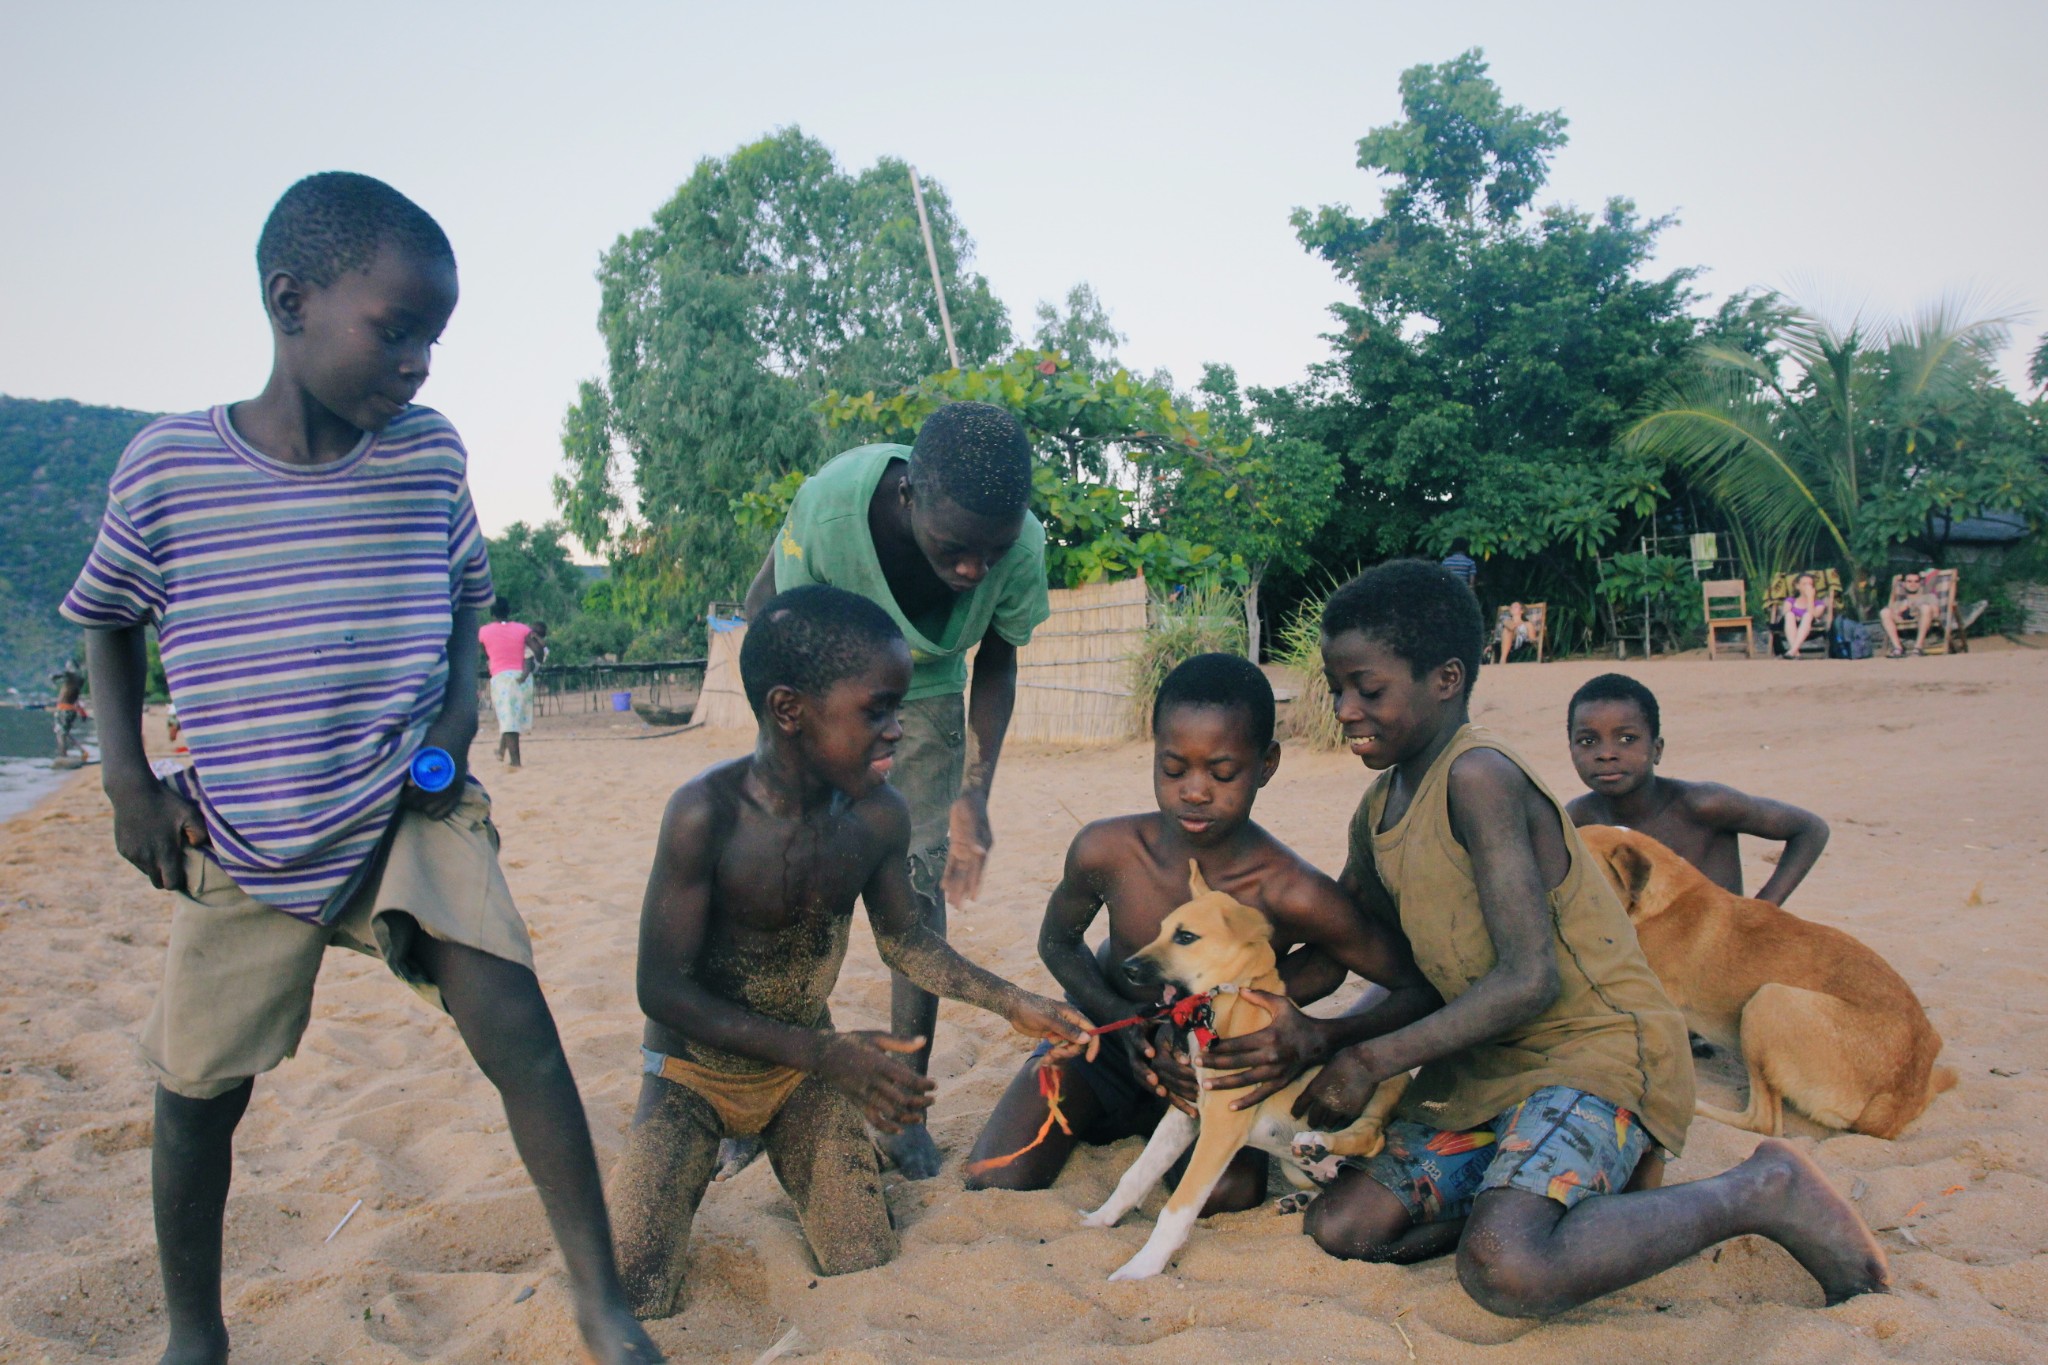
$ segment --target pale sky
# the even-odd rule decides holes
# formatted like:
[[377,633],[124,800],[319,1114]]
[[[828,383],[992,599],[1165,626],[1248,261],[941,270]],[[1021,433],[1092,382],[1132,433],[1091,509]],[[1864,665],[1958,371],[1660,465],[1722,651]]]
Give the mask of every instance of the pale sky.
[[0,393],[184,410],[256,393],[270,359],[253,264],[255,238],[274,198],[300,174],[343,168],[383,177],[435,214],[456,246],[463,294],[422,400],[450,414],[469,442],[474,495],[487,530],[549,518],[562,415],[580,380],[603,372],[594,273],[601,250],[652,215],[700,160],[794,123],[856,167],[896,154],[946,186],[1021,337],[1036,301],[1091,281],[1128,337],[1126,362],[1193,382],[1203,361],[1229,361],[1249,383],[1290,383],[1321,355],[1335,278],[1297,247],[1286,219],[1293,206],[1377,204],[1378,187],[1355,167],[1355,140],[1398,116],[1398,72],[1481,45],[1509,101],[1566,113],[1570,136],[1542,199],[1596,208],[1613,193],[1683,220],[1664,237],[1661,264],[1707,266],[1701,286],[1716,297],[1750,285],[1781,287],[1840,311],[1909,310],[1951,289],[1976,287],[2029,314],[2007,359],[2011,377],[2048,321],[2048,196],[2040,164],[2048,136],[2040,63],[2048,45],[2048,7],[2038,3],[1251,5],[552,4],[120,5],[0,1]]

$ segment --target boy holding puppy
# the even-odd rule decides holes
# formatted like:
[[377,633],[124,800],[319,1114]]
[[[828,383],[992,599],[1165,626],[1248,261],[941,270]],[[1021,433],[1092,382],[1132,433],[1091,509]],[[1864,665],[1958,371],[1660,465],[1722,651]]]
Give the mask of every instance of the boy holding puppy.
[[1887,1286],[1886,1259],[1862,1220],[1813,1164],[1787,1143],[1766,1139],[1748,1160],[1719,1176],[1660,1189],[1634,1179],[1653,1142],[1675,1153],[1683,1145],[1694,1102],[1685,1026],[1647,966],[1625,913],[1557,800],[1500,739],[1469,723],[1469,698],[1485,636],[1476,602],[1462,583],[1436,565],[1401,560],[1370,569],[1334,594],[1325,609],[1321,650],[1336,712],[1353,752],[1380,775],[1354,816],[1348,877],[1364,888],[1366,908],[1400,926],[1423,973],[1448,1003],[1416,1023],[1337,1053],[1295,1104],[1306,1126],[1332,1131],[1356,1118],[1379,1082],[1419,1067],[1379,1155],[1347,1168],[1309,1210],[1304,1230],[1333,1255],[1405,1263],[1456,1251],[1461,1282],[1482,1306],[1506,1316],[1550,1316],[1647,1278],[1726,1238],[1750,1232],[1776,1239],[1818,1280],[1830,1303]]
[[[1136,984],[1114,967],[1156,937],[1165,918],[1191,898],[1189,862],[1198,864],[1208,885],[1267,915],[1291,997],[1310,1002],[1336,988],[1348,968],[1385,988],[1357,1014],[1325,1020],[1289,1010],[1285,1031],[1268,1030],[1215,1044],[1253,1081],[1284,1068],[1287,1079],[1343,1045],[1416,1019],[1440,1002],[1411,962],[1399,935],[1360,913],[1348,890],[1309,864],[1251,819],[1255,799],[1279,766],[1274,697],[1266,676],[1246,658],[1221,653],[1196,656],[1173,669],[1161,686],[1153,707],[1155,811],[1095,821],[1073,839],[1062,880],[1049,900],[1039,941],[1040,955],[1071,999],[1098,1024],[1114,1024],[1160,1002],[1158,983]],[[1195,1077],[1163,1026],[1106,1033],[1098,1057],[1044,1063],[1062,1069],[1061,1104],[1072,1130],[1046,1129],[1044,1139],[1015,1159],[972,1176],[975,1187],[1036,1190],[1051,1185],[1078,1141],[1105,1142],[1153,1131],[1170,1102],[1192,1113]],[[978,1163],[1020,1150],[1045,1125],[1048,1109],[1032,1062],[1020,1069],[974,1146]],[[1242,1210],[1264,1198],[1267,1166],[1263,1152],[1240,1151],[1208,1200],[1208,1213]],[[1109,931],[1092,951],[1083,936],[1106,907]],[[1251,990],[1247,997],[1265,1005],[1276,998]]]

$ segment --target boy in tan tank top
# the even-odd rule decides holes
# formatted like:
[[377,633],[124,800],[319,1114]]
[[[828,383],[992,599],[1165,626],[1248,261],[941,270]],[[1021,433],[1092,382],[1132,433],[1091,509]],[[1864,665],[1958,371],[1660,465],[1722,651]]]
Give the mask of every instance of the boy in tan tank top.
[[1628,920],[1555,798],[1498,738],[1470,724],[1467,705],[1484,638],[1478,605],[1467,587],[1436,564],[1398,560],[1364,573],[1333,595],[1324,612],[1322,653],[1336,712],[1353,752],[1380,775],[1356,815],[1344,882],[1372,912],[1398,922],[1445,1007],[1409,1026],[1338,1052],[1295,1105],[1304,1125],[1330,1131],[1351,1122],[1379,1082],[1419,1067],[1381,1155],[1349,1166],[1310,1208],[1304,1229],[1335,1256],[1406,1263],[1456,1250],[1461,1281],[1479,1303],[1502,1316],[1548,1316],[1647,1278],[1718,1242],[1748,1232],[1776,1239],[1819,1281],[1830,1303],[1887,1286],[1887,1262],[1867,1227],[1812,1163],[1787,1144],[1767,1139],[1745,1163],[1712,1178],[1660,1189],[1652,1142],[1674,1153],[1682,1147],[1694,1100],[1684,1024],[1645,963]]

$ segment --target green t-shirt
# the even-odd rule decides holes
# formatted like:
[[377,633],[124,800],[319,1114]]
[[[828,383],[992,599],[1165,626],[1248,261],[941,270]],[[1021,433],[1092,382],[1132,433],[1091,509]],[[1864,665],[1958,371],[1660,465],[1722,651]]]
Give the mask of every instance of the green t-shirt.
[[868,530],[868,506],[891,460],[908,460],[910,447],[878,442],[838,454],[800,487],[776,545],[775,586],[779,592],[810,583],[828,584],[866,597],[886,610],[904,634],[911,649],[914,669],[908,700],[963,692],[966,684],[966,655],[993,626],[1000,637],[1018,647],[1028,644],[1035,628],[1049,616],[1042,524],[1027,511],[1019,538],[974,589],[957,597],[939,637],[928,637],[905,617],[886,582]]

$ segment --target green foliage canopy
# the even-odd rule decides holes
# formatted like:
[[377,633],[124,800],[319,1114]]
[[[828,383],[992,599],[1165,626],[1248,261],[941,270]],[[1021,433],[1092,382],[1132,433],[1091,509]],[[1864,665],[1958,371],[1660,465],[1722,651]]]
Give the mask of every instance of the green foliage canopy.
[[1090,284],[1081,281],[1070,289],[1061,308],[1043,300],[1037,304],[1034,343],[1039,350],[1064,353],[1075,369],[1088,376],[1109,374],[1122,367],[1116,353],[1128,338],[1115,327],[1108,311]]
[[2036,527],[2048,513],[2048,438],[2039,404],[2027,407],[1997,381],[1993,359],[2008,335],[2008,322],[1964,297],[1943,298],[1912,319],[1860,321],[1842,327],[1801,309],[1777,308],[1759,350],[1708,342],[1697,349],[1696,363],[1656,389],[1621,440],[1623,450],[1685,469],[1762,548],[1767,573],[1803,565],[1819,555],[1849,570],[1851,599],[1864,606],[1894,547],[1906,545],[1939,560],[1954,520],[1993,511],[2021,512]]
[[580,612],[587,585],[584,573],[571,561],[564,541],[565,529],[554,521],[532,529],[523,522],[514,522],[498,537],[487,540],[493,582],[498,595],[509,603],[514,619],[547,622],[553,631]]
[[28,697],[46,694],[52,669],[81,652],[80,631],[57,615],[57,608],[88,557],[106,504],[108,483],[124,447],[156,414],[56,400],[40,401],[0,396],[0,689],[17,686]]
[[[817,403],[829,390],[896,389],[946,366],[946,348],[905,162],[885,157],[856,174],[843,170],[823,144],[790,127],[721,158],[706,158],[648,225],[622,236],[602,259],[600,326],[608,349],[607,376],[584,384],[564,423],[565,470],[554,486],[570,534],[613,561],[617,610],[650,624],[679,625],[695,618],[710,599],[737,599],[760,561],[761,545],[733,520],[733,502],[793,472],[811,471],[833,451]],[[978,364],[1001,352],[1011,341],[1007,316],[983,277],[966,268],[972,246],[942,187],[928,181],[923,189],[962,358]]]
[[1330,263],[1356,297],[1335,307],[1334,355],[1298,387],[1253,393],[1257,413],[1277,435],[1311,441],[1342,459],[1342,476],[1331,517],[1312,553],[1326,567],[1409,553],[1442,554],[1458,537],[1470,541],[1474,555],[1521,561],[1514,575],[1491,569],[1490,579],[1566,576],[1577,584],[1581,612],[1591,611],[1590,557],[1622,538],[1666,496],[1662,468],[1653,459],[1612,456],[1613,440],[1642,396],[1680,363],[1697,325],[1688,315],[1690,270],[1644,275],[1665,219],[1643,219],[1628,199],[1611,198],[1598,214],[1557,206],[1530,213],[1551,157],[1566,141],[1561,115],[1529,112],[1503,101],[1475,50],[1447,63],[1412,68],[1401,77],[1404,121],[1370,132],[1359,144],[1359,167],[1388,179],[1379,216],[1364,219],[1337,205],[1293,217],[1301,244]]

